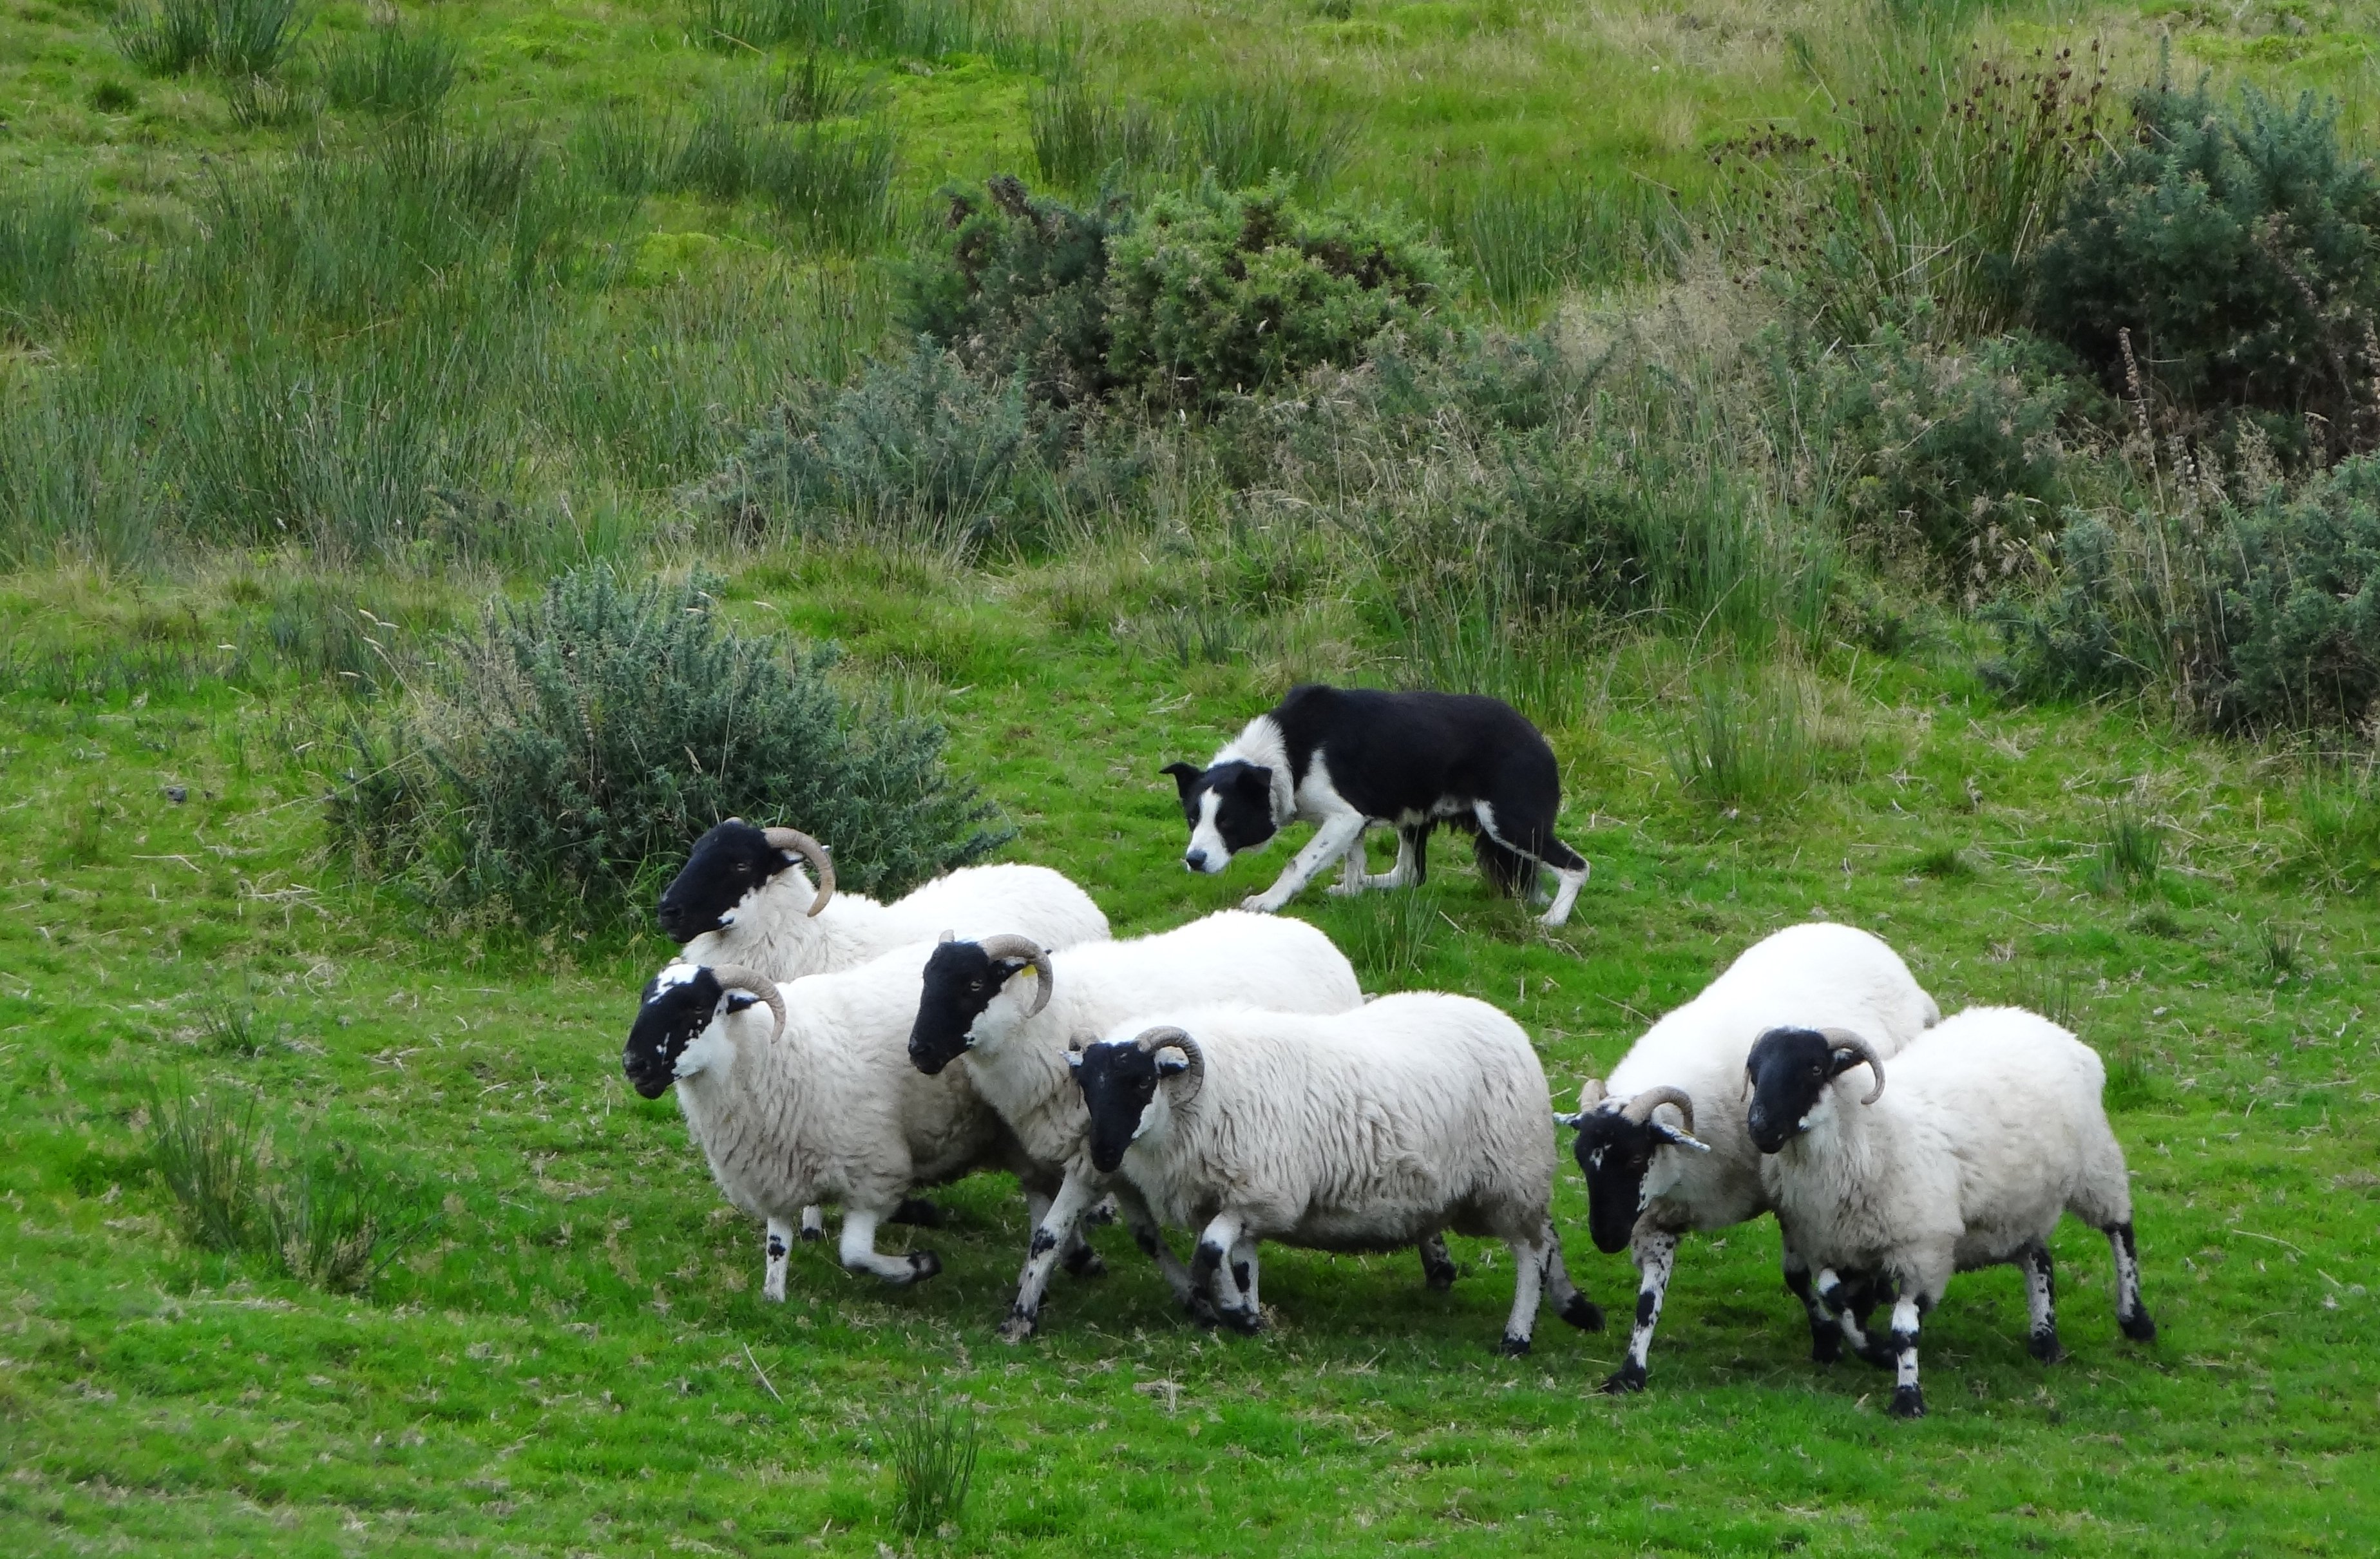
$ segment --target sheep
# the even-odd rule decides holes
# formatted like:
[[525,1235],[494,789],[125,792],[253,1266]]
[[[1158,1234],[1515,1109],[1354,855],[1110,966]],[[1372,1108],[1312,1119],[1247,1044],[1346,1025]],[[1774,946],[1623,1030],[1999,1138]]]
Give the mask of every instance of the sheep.
[[[1135,1012],[1207,999],[1220,988],[1282,1010],[1324,1013],[1352,1010],[1363,1003],[1354,968],[1323,932],[1303,922],[1225,910],[1159,935],[1049,952],[1018,934],[943,943],[928,961],[908,1053],[918,1070],[933,1076],[960,1058],[978,1090],[1016,1133],[1026,1152],[1062,1180],[1054,1200],[1039,1217],[1002,1337],[1014,1343],[1034,1334],[1053,1261],[1091,1201],[1111,1188],[1140,1247],[1156,1260],[1178,1296],[1197,1310],[1186,1272],[1171,1253],[1135,1192],[1092,1170],[1087,1155],[1088,1119],[1066,1063],[1068,1039],[1084,1030],[1096,1033]],[[1422,1251],[1426,1273],[1435,1287],[1451,1283],[1453,1265],[1435,1235]]]
[[[1938,1009],[1889,946],[1863,930],[1822,921],[1785,928],[1752,946],[1696,997],[1655,1022],[1604,1080],[1585,1084],[1579,1112],[1558,1119],[1579,1129],[1573,1151],[1588,1185],[1590,1235],[1605,1253],[1630,1248],[1640,1279],[1631,1338],[1623,1361],[1601,1387],[1613,1394],[1645,1389],[1649,1346],[1673,1269],[1680,1235],[1746,1222],[1770,1208],[1760,1184],[1759,1157],[1728,1108],[1740,1095],[1742,1061],[1758,1034],[1779,1022],[1853,1025],[1873,1035],[1887,1054],[1937,1020]],[[1808,1315],[1814,1359],[1827,1361],[1840,1356],[1839,1323],[1816,1303],[1792,1229],[1782,1227],[1782,1277]]]
[[[918,976],[934,944],[921,942],[850,969],[780,983],[747,968],[673,963],[650,981],[623,1054],[624,1070],[640,1096],[656,1099],[674,1082],[689,1129],[729,1201],[779,1230],[789,1212],[808,1203],[840,1200],[844,1210],[838,1253],[843,1266],[902,1285],[929,1278],[941,1269],[931,1249],[894,1257],[875,1251],[876,1228],[899,1210],[912,1187],[945,1182],[986,1166],[1013,1169],[1030,1192],[1046,1196],[1055,1186],[1039,1180],[1007,1129],[962,1074],[927,1078],[909,1065],[905,1049]],[[763,1295],[774,1302],[784,1297],[785,1247],[771,1235]]]
[[1261,1329],[1255,1244],[1265,1237],[1318,1249],[1364,1251],[1392,1248],[1442,1229],[1505,1239],[1514,1256],[1515,1298],[1500,1344],[1509,1356],[1528,1352],[1541,1293],[1572,1325],[1599,1329],[1602,1313],[1570,1284],[1548,1211],[1556,1152],[1543,1072],[1526,1033],[1500,1009],[1463,995],[1414,993],[1383,996],[1354,1011],[1325,1016],[1273,1013],[1237,1004],[1139,1015],[1069,1054],[1088,1114],[1091,1165],[1102,1174],[1123,1174],[1162,1222],[1202,1227],[1191,1273],[1196,1287],[1215,1286],[1222,1321],[1244,1332]]
[[[859,895],[838,894],[831,851],[809,834],[786,827],[759,828],[732,817],[704,833],[658,902],[658,918],[665,932],[684,945],[683,960],[698,966],[736,966],[781,981],[854,967],[905,944],[930,939],[944,929],[969,935],[1015,929],[1058,948],[1110,936],[1108,920],[1086,893],[1058,872],[1037,865],[1002,864],[961,869],[921,886],[889,907]],[[823,1236],[822,1212],[815,1206],[800,1210],[800,1238],[816,1241]],[[932,1221],[931,1203],[904,1204],[902,1221]],[[785,1244],[792,1226],[778,1223],[767,1231],[772,1248]],[[800,868],[803,860],[817,873],[817,888]]]
[[[1054,948],[1109,938],[1111,927],[1085,891],[1053,870],[1034,865],[1001,864],[963,868],[933,880],[889,906],[858,895],[838,893],[830,851],[810,836],[792,828],[759,828],[733,817],[704,834],[660,899],[658,916],[664,932],[684,946],[684,960],[701,966],[735,965],[782,981],[852,967],[909,944],[929,941],[945,929],[970,935],[1018,930]],[[804,860],[819,874],[815,892],[800,862]]]
[[1744,1065],[1751,1099],[1746,1128],[1762,1153],[1762,1186],[1817,1272],[1819,1302],[1834,1307],[1844,1271],[1873,1274],[1891,1307],[1888,1357],[1897,1375],[1891,1414],[1907,1419],[1925,1415],[1916,1351],[1919,1318],[1938,1303],[1953,1272],[2009,1262],[2024,1272],[2031,1322],[2030,1351],[2046,1363],[2062,1357],[2055,1324],[2053,1264],[2046,1242],[2064,1212],[2071,1212],[2108,1237],[2117,1276],[2116,1311],[2120,1331],[2134,1341],[2153,1341],[2156,1327],[2143,1305],[2126,1163],[2101,1105],[2106,1072],[2097,1055],[2065,1029],[2022,1008],[1980,1007],[1960,1013],[1893,1055],[1889,1093],[1879,1049],[1850,1029],[1773,1028],[1754,1044]]

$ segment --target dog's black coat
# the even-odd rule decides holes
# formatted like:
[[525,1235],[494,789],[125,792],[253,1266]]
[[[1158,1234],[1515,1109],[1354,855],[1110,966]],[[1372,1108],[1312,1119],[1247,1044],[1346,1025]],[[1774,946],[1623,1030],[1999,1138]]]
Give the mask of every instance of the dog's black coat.
[[[1553,834],[1561,795],[1558,762],[1544,736],[1512,706],[1491,697],[1425,691],[1398,692],[1300,684],[1269,713],[1284,749],[1293,795],[1299,794],[1319,754],[1336,795],[1373,822],[1394,826],[1414,852],[1417,878],[1427,873],[1423,852],[1427,834],[1441,822],[1474,833],[1480,868],[1502,891],[1518,892],[1534,883],[1536,858],[1563,870],[1578,870],[1585,862]],[[1217,825],[1232,853],[1265,843],[1285,820],[1272,816],[1272,775],[1265,767],[1232,759],[1204,769],[1180,761],[1163,771],[1176,779],[1186,819],[1196,826],[1204,792],[1219,793]],[[1473,806],[1488,803],[1504,844],[1478,831]]]

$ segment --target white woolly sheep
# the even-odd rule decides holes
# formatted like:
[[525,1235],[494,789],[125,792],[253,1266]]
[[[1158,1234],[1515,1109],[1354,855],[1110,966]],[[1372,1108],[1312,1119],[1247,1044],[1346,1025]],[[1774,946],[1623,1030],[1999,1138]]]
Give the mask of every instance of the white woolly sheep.
[[[1111,1188],[1110,1177],[1093,1170],[1087,1153],[1088,1119],[1066,1063],[1070,1037],[1100,1031],[1135,1013],[1209,1000],[1220,991],[1281,1011],[1321,1013],[1349,1011],[1363,1004],[1354,970],[1326,934],[1305,922],[1225,910],[1158,935],[1045,953],[1030,937],[1012,935],[941,944],[928,962],[909,1054],[919,1070],[935,1075],[962,1056],[973,1083],[1014,1131],[1027,1154],[1063,1182],[1038,1223],[1002,1337],[1014,1342],[1033,1334],[1052,1265],[1092,1201]],[[1188,1278],[1129,1185],[1117,1185],[1120,1205],[1137,1239],[1185,1302],[1192,1297]],[[1426,1270],[1441,1287],[1453,1275],[1441,1241],[1432,1239],[1423,1251]]]
[[[892,1257],[875,1250],[876,1228],[899,1210],[912,1188],[948,1181],[984,1166],[1014,1169],[1030,1190],[1046,1197],[1055,1187],[1038,1180],[1003,1124],[962,1074],[927,1078],[909,1064],[905,1049],[918,975],[934,944],[925,942],[852,968],[780,984],[744,968],[672,964],[650,981],[623,1054],[624,1069],[640,1095],[654,1099],[675,1082],[681,1109],[723,1193],[735,1206],[780,1229],[796,1208],[839,1200],[844,1211],[838,1252],[844,1267],[904,1285],[934,1275],[941,1262],[930,1249]],[[783,1297],[784,1245],[772,1236],[763,1297]]]
[[[852,967],[950,930],[963,936],[1018,931],[1055,948],[1108,938],[1106,918],[1084,891],[1055,871],[1034,865],[1001,864],[959,869],[922,885],[891,906],[855,894],[838,894],[831,851],[809,834],[787,827],[760,828],[734,817],[705,832],[659,901],[658,917],[665,932],[683,944],[682,961],[701,967],[744,967],[780,982]],[[824,1231],[820,1208],[801,1210],[800,1237],[815,1241]],[[768,1237],[780,1248],[791,1236],[792,1224],[772,1224]],[[903,1218],[931,1219],[930,1203],[905,1206]],[[817,873],[817,887],[801,868],[804,861]]]
[[[1770,1209],[1759,1175],[1759,1155],[1742,1130],[1739,1103],[1744,1057],[1760,1033],[1780,1024],[1840,1025],[1869,1033],[1886,1054],[1937,1020],[1938,1009],[1889,945],[1862,930],[1819,921],[1785,928],[1751,947],[1698,995],[1653,1024],[1604,1081],[1586,1084],[1578,1114],[1559,1117],[1580,1129],[1573,1151],[1588,1185],[1591,1237],[1608,1254],[1629,1247],[1640,1275],[1631,1341],[1621,1367],[1603,1383],[1607,1392],[1642,1390],[1646,1381],[1646,1358],[1682,1233],[1732,1225]],[[1809,1273],[1791,1227],[1783,1227],[1783,1277],[1809,1316],[1814,1358],[1825,1362],[1840,1354],[1839,1325],[1813,1297]]]
[[1872,1276],[1891,1306],[1888,1356],[1897,1374],[1891,1413],[1905,1418],[1924,1415],[1916,1350],[1920,1317],[1939,1302],[1953,1272],[2010,1262],[2025,1273],[2033,1353],[2046,1363],[2059,1358],[2048,1237],[2066,1211],[2107,1235],[2114,1256],[2117,1319],[2126,1337],[2148,1342],[2156,1331],[2142,1302],[2126,1163],[2101,1105],[2106,1073],[2098,1056],[2063,1028],[2020,1008],[1990,1007],[1961,1012],[1891,1057],[1891,1088],[1876,1047],[1850,1029],[1777,1029],[1762,1036],[1747,1057],[1748,1131],[1762,1151],[1761,1182],[1817,1273],[1816,1296],[1829,1309],[1839,1304],[1842,1273]]
[[1245,1332],[1260,1328],[1256,1244],[1264,1239],[1335,1251],[1388,1250],[1443,1229],[1506,1240],[1513,1255],[1517,1291],[1501,1345],[1508,1355],[1528,1352],[1541,1294],[1572,1324],[1595,1330],[1602,1316],[1570,1283],[1548,1210],[1556,1153],[1543,1072],[1526,1033],[1498,1008],[1465,996],[1417,992],[1381,997],[1358,1010],[1327,1017],[1274,1013],[1234,1005],[1140,1016],[1073,1054],[1089,1117],[1091,1163],[1103,1174],[1123,1173],[1163,1222],[1202,1228],[1193,1267],[1194,1284],[1215,1286],[1222,1320]]

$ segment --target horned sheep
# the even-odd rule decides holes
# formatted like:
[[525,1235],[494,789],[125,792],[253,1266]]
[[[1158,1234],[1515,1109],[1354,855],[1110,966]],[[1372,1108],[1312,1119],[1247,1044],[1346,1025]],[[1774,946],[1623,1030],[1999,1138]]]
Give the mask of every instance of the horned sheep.
[[764,1297],[783,1298],[786,1251],[775,1233],[799,1207],[832,1200],[844,1206],[838,1255],[844,1266],[901,1285],[935,1275],[941,1261],[930,1249],[890,1256],[875,1250],[876,1230],[901,1209],[910,1190],[991,1166],[1014,1170],[1030,1192],[1050,1193],[997,1115],[961,1074],[928,1078],[910,1066],[905,1050],[920,972],[934,944],[922,942],[849,969],[780,983],[746,968],[673,963],[650,980],[623,1054],[624,1070],[640,1095],[656,1099],[674,1083],[689,1129],[730,1202],[771,1224]]
[[[1891,947],[1865,931],[1815,921],[1780,930],[1747,950],[1698,995],[1654,1023],[1605,1079],[1585,1084],[1578,1114],[1559,1117],[1579,1130],[1573,1151],[1587,1181],[1590,1235],[1607,1254],[1629,1248],[1640,1277],[1631,1339],[1621,1365],[1603,1382],[1606,1392],[1641,1391],[1646,1382],[1646,1358],[1683,1232],[1724,1227],[1756,1217],[1771,1206],[1760,1182],[1760,1156],[1742,1129],[1740,1102],[1744,1058],[1762,1031],[1782,1023],[1856,1027],[1886,1055],[1937,1020],[1938,1009]],[[1816,1302],[1794,1230],[1783,1226],[1783,1277],[1809,1317],[1814,1358],[1840,1357],[1840,1323]]]
[[1506,1354],[1528,1352],[1541,1295],[1572,1325],[1599,1328],[1601,1312],[1570,1284],[1548,1211],[1556,1152],[1542,1068],[1525,1032],[1499,1008],[1467,997],[1430,992],[1382,996],[1358,1010],[1330,1016],[1281,1014],[1234,1004],[1136,1017],[1072,1054],[1087,1106],[1092,1167],[1127,1177],[1163,1222],[1201,1228],[1191,1275],[1198,1286],[1214,1286],[1223,1321],[1245,1332],[1261,1327],[1256,1243],[1268,1238],[1322,1250],[1367,1251],[1395,1248],[1443,1229],[1506,1240],[1514,1258],[1515,1297],[1501,1344]]
[[[1092,1169],[1087,1151],[1088,1118],[1066,1062],[1070,1036],[1101,1031],[1134,1013],[1210,999],[1219,989],[1280,1011],[1320,1013],[1349,1011],[1364,1002],[1354,970],[1324,933],[1305,922],[1224,910],[1161,934],[1049,952],[1019,934],[942,944],[929,960],[908,1054],[919,1070],[932,1076],[957,1061],[1017,1136],[1026,1152],[1063,1182],[1036,1228],[1002,1336],[1013,1343],[1033,1334],[1054,1261],[1093,1200],[1112,1188],[1139,1243],[1160,1265],[1178,1297],[1196,1309],[1187,1273],[1172,1255],[1135,1191]],[[1425,1268],[1440,1286],[1453,1275],[1439,1240],[1424,1251]]]
[[2022,1009],[1983,1007],[1961,1012],[1892,1055],[1889,1091],[1883,1055],[1865,1037],[1845,1029],[1779,1028],[1763,1035],[1747,1056],[1748,1132],[1762,1152],[1761,1182],[1817,1273],[1816,1297],[1832,1309],[1844,1273],[1873,1274],[1891,1308],[1888,1355],[1897,1374],[1891,1413],[1907,1419],[1925,1412],[1916,1360],[1920,1318],[1940,1301],[1952,1273],[2008,1262],[2023,1271],[2031,1321],[2031,1351],[2046,1363],[2059,1358],[2049,1236],[2068,1211],[2107,1236],[2114,1257],[2118,1325],[2132,1340],[2153,1340],[2156,1328],[2143,1305],[2126,1163],[2102,1107],[2105,1070],[2097,1055],[2063,1028]]

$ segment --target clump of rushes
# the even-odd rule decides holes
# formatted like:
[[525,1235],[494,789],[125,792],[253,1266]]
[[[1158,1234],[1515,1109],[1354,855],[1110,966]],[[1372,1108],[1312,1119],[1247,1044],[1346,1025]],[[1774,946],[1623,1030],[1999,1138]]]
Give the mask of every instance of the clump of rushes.
[[935,1534],[955,1526],[963,1516],[978,1458],[980,1433],[973,1414],[965,1402],[920,1398],[891,1412],[884,1431],[892,1452],[897,1495],[894,1525],[912,1539]]

